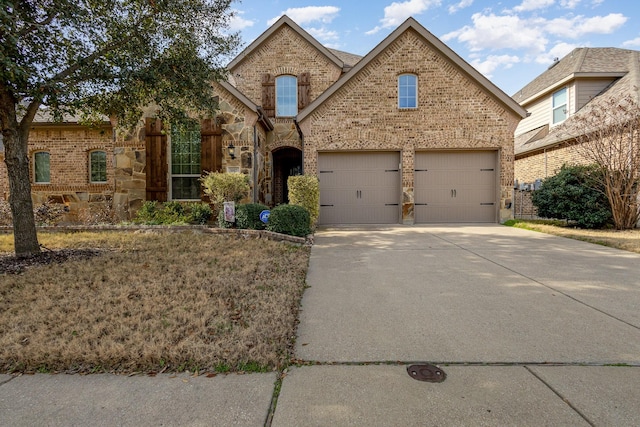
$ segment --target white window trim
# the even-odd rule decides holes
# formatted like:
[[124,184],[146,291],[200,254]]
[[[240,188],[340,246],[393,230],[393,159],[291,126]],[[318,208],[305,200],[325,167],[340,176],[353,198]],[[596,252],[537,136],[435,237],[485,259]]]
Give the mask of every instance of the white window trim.
[[[553,92],[551,96],[551,125],[554,126],[558,125],[564,122],[569,116],[568,106],[569,104],[569,92],[567,87],[563,87]],[[554,106],[555,95],[564,90],[565,92],[565,103],[558,106]],[[554,121],[554,115],[555,111],[562,107],[564,107],[565,118],[557,122]]]
[[[275,117],[295,117],[298,113],[298,80],[297,76],[286,74],[282,74],[284,75],[277,76],[275,80]],[[294,91],[295,97],[294,103],[295,109],[295,114],[291,115],[279,115],[278,90],[278,80],[284,77],[288,77],[295,80],[295,93]]]
[[[418,109],[419,101],[419,82],[418,75],[414,73],[403,73],[397,76],[397,94],[398,92],[397,101],[397,106],[399,110],[414,110]],[[404,76],[413,76],[415,79],[415,106],[409,107],[400,107],[400,79]]]

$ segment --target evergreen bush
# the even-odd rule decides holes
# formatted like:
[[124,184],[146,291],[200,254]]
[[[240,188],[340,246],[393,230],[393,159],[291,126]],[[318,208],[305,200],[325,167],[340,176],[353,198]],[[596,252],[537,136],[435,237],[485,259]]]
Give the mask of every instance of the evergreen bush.
[[241,229],[248,229],[261,230],[266,228],[266,224],[260,220],[260,212],[270,209],[265,205],[257,203],[250,203],[237,206],[236,209],[236,226]]
[[269,231],[296,236],[304,237],[311,233],[310,224],[310,216],[308,210],[301,206],[297,205],[283,204],[285,205],[280,205],[271,210],[269,220],[266,229]]
[[576,166],[570,166],[564,165],[557,174],[544,180],[540,189],[535,191],[532,195],[532,203],[538,208],[538,215],[545,218],[562,219],[574,222],[579,228],[601,228],[612,220],[612,214],[602,181],[602,170],[595,165],[586,166],[582,165]]
[[288,194],[290,204],[302,206],[309,212],[310,218],[310,225],[313,229],[318,219],[320,210],[319,187],[319,181],[316,176],[306,175],[298,175],[296,176],[290,176],[287,182],[289,191]]

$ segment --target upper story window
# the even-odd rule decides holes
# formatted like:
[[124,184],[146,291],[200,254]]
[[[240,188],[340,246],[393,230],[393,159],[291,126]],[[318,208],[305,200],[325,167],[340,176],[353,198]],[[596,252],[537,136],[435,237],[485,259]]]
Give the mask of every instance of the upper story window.
[[50,183],[50,153],[43,151],[34,153],[34,183]]
[[567,90],[568,89],[564,88],[552,94],[553,119],[552,124],[557,124],[563,121],[567,118]]
[[91,151],[89,157],[89,174],[91,183],[107,183],[107,168],[106,151]]
[[417,76],[413,74],[403,74],[398,77],[398,108],[403,109],[408,109],[417,108]]
[[297,93],[298,91],[297,78],[293,76],[285,75],[276,78],[276,116],[281,117],[292,117],[297,115],[298,111],[298,104]]

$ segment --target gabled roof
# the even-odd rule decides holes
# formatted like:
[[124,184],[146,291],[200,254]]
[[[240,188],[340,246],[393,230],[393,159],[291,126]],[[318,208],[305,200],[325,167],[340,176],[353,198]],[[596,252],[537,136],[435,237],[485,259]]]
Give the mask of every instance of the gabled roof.
[[[608,48],[603,49],[593,48],[581,48],[572,52],[588,50],[587,54],[582,57],[592,64],[587,68],[583,66],[579,69],[613,69],[626,70],[623,75],[588,102],[579,110],[559,125],[552,127],[546,135],[541,138],[531,137],[529,132],[515,137],[515,152],[516,156],[534,152],[559,145],[571,140],[581,135],[583,130],[575,124],[578,118],[588,114],[595,108],[607,105],[611,100],[618,101],[629,95],[633,97],[636,103],[640,104],[640,51],[636,51]],[[617,56],[617,61],[612,61],[611,67],[605,64],[607,59],[613,60],[612,54]],[[626,59],[626,64],[622,65],[618,62],[622,59]],[[598,60],[588,57],[601,55]],[[525,135],[530,135],[528,139]]]
[[609,77],[618,78],[624,76],[629,70],[629,59],[636,51],[616,48],[576,48],[560,60],[555,62],[544,72],[513,95],[514,99],[522,105],[526,104],[548,93],[567,82],[579,77]]
[[296,119],[300,122],[303,120],[348,82],[351,78],[364,68],[382,52],[386,49],[407,30],[412,29],[422,36],[434,48],[454,64],[464,73],[474,80],[497,100],[510,110],[524,119],[526,115],[526,111],[515,101],[464,60],[451,49],[426,29],[413,18],[409,18],[395,30],[362,59],[346,74],[329,88],[297,115]]
[[270,27],[256,39],[228,64],[227,69],[232,70],[238,65],[254,51],[260,47],[265,41],[284,26],[288,26],[299,35],[312,45],[332,62],[341,69],[345,67],[345,63],[333,52],[321,44],[286,15],[283,15],[279,20]]

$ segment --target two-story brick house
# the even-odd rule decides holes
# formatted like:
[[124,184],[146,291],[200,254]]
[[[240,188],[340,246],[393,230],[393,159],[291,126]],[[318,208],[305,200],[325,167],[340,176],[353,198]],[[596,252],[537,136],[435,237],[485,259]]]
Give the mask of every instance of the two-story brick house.
[[524,108],[528,111],[529,115],[519,123],[515,133],[515,181],[523,193],[518,193],[515,199],[518,203],[515,214],[519,216],[529,216],[535,213],[527,192],[538,187],[543,179],[555,175],[564,164],[585,163],[572,147],[576,136],[581,132],[571,124],[583,114],[589,114],[589,109],[602,105],[607,105],[610,99],[619,100],[631,94],[638,102],[638,88],[640,88],[640,51],[615,48],[577,48],[561,59],[556,61],[545,71],[512,96]]
[[[496,222],[512,217],[511,204],[513,185],[513,137],[517,124],[525,115],[525,110],[412,18],[408,19],[367,55],[360,57],[324,47],[285,15],[268,29],[229,64],[229,81],[215,84],[220,106],[219,114],[195,127],[164,125],[150,116],[132,136],[111,138],[107,150],[107,182],[113,174],[112,197],[116,207],[134,209],[144,200],[190,200],[200,198],[198,178],[203,171],[239,171],[249,175],[252,185],[252,199],[272,205],[287,202],[286,177],[301,173],[319,176],[321,199],[320,223],[379,223]],[[83,147],[89,165],[91,151]]]

